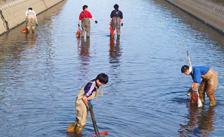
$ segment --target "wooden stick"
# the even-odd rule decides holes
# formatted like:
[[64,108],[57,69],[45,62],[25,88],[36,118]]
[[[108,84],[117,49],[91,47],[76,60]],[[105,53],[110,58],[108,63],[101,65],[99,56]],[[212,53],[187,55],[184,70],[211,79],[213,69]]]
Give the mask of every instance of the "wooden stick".
[[[202,103],[199,96],[198,89],[196,87],[196,89],[198,96],[198,107],[202,107]],[[193,74],[193,70],[190,59],[188,51],[186,51],[187,53],[188,58],[191,70],[192,70],[192,74]]]
[[95,132],[97,137],[101,137],[100,136],[97,126],[96,122],[93,111],[91,103],[89,105],[89,109],[91,116],[92,121],[94,129]]

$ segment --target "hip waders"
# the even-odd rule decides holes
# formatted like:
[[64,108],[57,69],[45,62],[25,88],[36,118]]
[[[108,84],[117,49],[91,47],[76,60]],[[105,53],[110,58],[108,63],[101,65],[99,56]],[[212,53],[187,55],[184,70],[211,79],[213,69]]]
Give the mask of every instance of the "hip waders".
[[205,101],[205,91],[207,94],[208,99],[209,97],[210,102],[210,106],[212,106],[216,105],[216,100],[214,94],[217,87],[218,79],[217,73],[211,68],[210,69],[202,78],[203,79],[199,87],[199,95],[202,102],[203,104]]
[[33,12],[28,12],[27,19],[27,29],[29,32],[32,27],[33,32],[35,30],[36,20],[36,18]]
[[86,36],[88,36],[89,38],[90,34],[90,22],[89,18],[83,18],[81,21],[81,25],[82,29],[81,36],[84,37],[86,31]]
[[[84,128],[86,124],[88,115],[88,110],[83,100],[83,97],[85,93],[84,88],[86,86],[82,86],[84,87],[82,88],[77,96],[76,101],[76,120],[74,124],[75,124],[75,132],[78,134],[80,134]],[[93,83],[97,91],[93,92],[92,95],[87,98],[89,100],[93,100],[96,95],[96,93],[98,90],[98,89],[95,84],[95,82],[90,82]]]
[[120,35],[120,17],[113,17],[112,20],[112,27],[115,31],[115,27],[116,29],[117,35]]

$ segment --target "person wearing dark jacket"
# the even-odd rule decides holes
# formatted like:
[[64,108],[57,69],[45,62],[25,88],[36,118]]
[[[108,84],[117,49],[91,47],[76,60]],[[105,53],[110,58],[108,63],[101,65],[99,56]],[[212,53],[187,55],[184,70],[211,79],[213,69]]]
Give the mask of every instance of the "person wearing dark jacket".
[[118,38],[120,38],[120,26],[123,26],[123,14],[119,9],[118,11],[119,5],[115,4],[114,6],[114,10],[112,11],[110,16],[111,18],[110,19],[110,23],[112,26],[112,27],[114,31],[116,27],[117,37]]

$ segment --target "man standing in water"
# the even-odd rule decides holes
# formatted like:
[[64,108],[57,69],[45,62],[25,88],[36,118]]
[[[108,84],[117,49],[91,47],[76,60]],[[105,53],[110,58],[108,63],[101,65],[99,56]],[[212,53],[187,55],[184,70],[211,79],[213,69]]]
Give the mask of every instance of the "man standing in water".
[[114,9],[111,13],[110,18],[111,16],[110,20],[110,24],[112,24],[112,27],[114,31],[115,29],[116,27],[117,37],[118,38],[120,38],[120,26],[123,26],[123,14],[119,9],[118,11],[119,5],[115,4],[114,7]]
[[80,21],[81,23],[82,30],[81,33],[81,37],[84,37],[86,31],[86,35],[88,39],[90,36],[90,22],[89,18],[91,18],[94,22],[95,20],[96,25],[98,23],[92,16],[90,12],[88,10],[88,6],[86,5],[83,6],[83,11],[80,13],[79,18],[78,27],[80,27]]
[[[193,67],[193,70],[186,65],[185,65],[181,67],[181,72],[187,75],[191,75],[193,79],[193,85],[192,83],[190,90],[189,88],[189,92],[191,92],[197,88],[199,84],[200,84],[198,92],[199,92],[199,96],[201,100],[202,103],[206,102],[205,101],[205,91],[207,94],[208,99],[209,97],[210,102],[210,106],[214,106],[216,105],[216,101],[215,98],[214,93],[217,87],[218,79],[217,73],[211,68],[203,66],[197,66]],[[201,80],[202,78],[202,82]]]
[[32,33],[34,33],[35,27],[35,26],[38,27],[38,24],[36,14],[31,7],[26,11],[26,18],[25,18],[27,25],[27,30],[29,34],[30,30],[31,29],[32,29]]

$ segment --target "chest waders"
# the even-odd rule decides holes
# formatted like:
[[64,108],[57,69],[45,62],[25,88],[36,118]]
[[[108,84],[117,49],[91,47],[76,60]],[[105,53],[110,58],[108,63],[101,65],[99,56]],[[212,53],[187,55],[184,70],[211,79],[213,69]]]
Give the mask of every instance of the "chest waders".
[[121,20],[119,16],[118,18],[119,11],[116,11],[116,15],[118,16],[113,17],[112,20],[112,27],[115,31],[115,27],[116,29],[117,35],[120,35],[120,20]]
[[[88,110],[83,100],[83,97],[85,93],[84,89],[86,85],[82,87],[82,88],[77,96],[76,101],[76,116],[77,114],[76,120],[74,124],[75,130],[76,133],[79,134],[81,133],[85,126],[87,121],[88,111]],[[98,93],[98,89],[95,83],[91,81],[86,84],[90,83],[94,84],[95,88],[96,88],[96,92],[93,92],[92,95],[87,98],[89,100],[93,100],[97,93]]]
[[82,30],[81,35],[83,38],[85,34],[86,31],[86,36],[88,36],[89,38],[90,34],[90,22],[89,18],[86,17],[85,12],[82,12],[85,17],[86,18],[82,18],[81,23]]
[[205,91],[207,94],[208,99],[209,97],[210,102],[210,106],[212,106],[216,105],[216,100],[214,94],[217,87],[218,79],[217,73],[211,68],[210,69],[203,77],[202,75],[202,81],[199,87],[199,95],[203,104],[205,101]]
[[36,21],[36,17],[33,12],[28,12],[27,17],[27,27],[28,33],[32,27],[32,31],[36,30],[35,29]]

